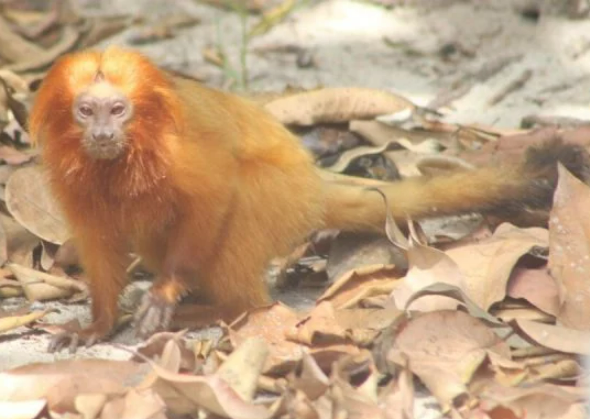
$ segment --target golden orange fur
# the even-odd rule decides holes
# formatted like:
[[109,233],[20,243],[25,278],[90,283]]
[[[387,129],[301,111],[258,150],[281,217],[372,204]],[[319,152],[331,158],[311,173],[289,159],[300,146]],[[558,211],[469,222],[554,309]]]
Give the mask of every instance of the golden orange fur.
[[[263,278],[264,269],[272,257],[283,254],[313,230],[323,228],[382,230],[386,212],[381,198],[374,192],[321,180],[311,158],[292,134],[257,105],[245,99],[205,87],[195,82],[169,76],[138,53],[110,47],[105,52],[81,52],[61,58],[49,72],[40,89],[30,117],[30,134],[42,147],[43,160],[54,192],[63,209],[78,243],[83,263],[91,282],[93,325],[78,334],[83,339],[102,338],[113,328],[117,312],[117,298],[126,282],[125,267],[127,249],[134,248],[159,278],[152,288],[153,297],[171,305],[186,291],[195,291],[210,303],[202,309],[227,320],[245,310],[269,302]],[[477,172],[459,173],[448,178],[420,179],[394,183],[384,188],[396,217],[417,217],[494,208],[528,191],[530,181],[522,170],[484,169]],[[88,156],[80,146],[81,132],[72,117],[72,104],[78,93],[94,83],[99,72],[105,81],[119,89],[134,105],[133,118],[127,127],[128,145],[124,155],[115,160],[96,160]]]

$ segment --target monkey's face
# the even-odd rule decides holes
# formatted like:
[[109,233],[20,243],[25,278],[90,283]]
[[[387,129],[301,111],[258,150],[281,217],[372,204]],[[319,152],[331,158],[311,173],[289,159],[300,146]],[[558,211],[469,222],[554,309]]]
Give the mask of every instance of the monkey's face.
[[121,156],[127,145],[126,125],[132,117],[133,107],[130,101],[114,87],[107,82],[103,81],[94,84],[76,97],[73,106],[73,118],[82,129],[81,143],[86,152],[93,158],[111,160]]

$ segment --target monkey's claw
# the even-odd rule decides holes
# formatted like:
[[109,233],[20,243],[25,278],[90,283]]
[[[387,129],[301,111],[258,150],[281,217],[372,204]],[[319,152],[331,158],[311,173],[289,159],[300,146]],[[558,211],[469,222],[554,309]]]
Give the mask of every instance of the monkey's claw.
[[175,310],[176,304],[167,301],[159,295],[150,290],[143,297],[140,305],[135,314],[134,318],[136,337],[145,338],[156,332],[166,330],[170,324]]
[[53,353],[62,351],[63,349],[67,349],[71,354],[75,353],[79,346],[82,344],[86,347],[90,347],[99,341],[101,334],[97,332],[82,330],[77,331],[64,331],[52,337],[48,346],[48,352]]

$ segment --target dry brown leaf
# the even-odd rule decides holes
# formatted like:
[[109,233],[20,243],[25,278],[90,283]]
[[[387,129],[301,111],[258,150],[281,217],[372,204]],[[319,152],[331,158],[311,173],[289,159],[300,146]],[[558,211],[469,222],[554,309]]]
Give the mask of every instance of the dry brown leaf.
[[383,265],[387,266],[394,265],[401,271],[407,269],[407,265],[404,253],[397,246],[392,246],[389,240],[381,235],[366,233],[341,232],[332,241],[329,250],[326,269],[330,282],[334,282],[350,271],[357,269],[363,270],[366,266],[375,265]]
[[12,216],[27,229],[39,237],[51,243],[61,244],[69,238],[70,234],[57,203],[50,193],[48,187],[47,180],[40,167],[27,167],[18,170],[13,173],[6,186],[6,205]]
[[552,325],[541,323],[534,321],[522,319],[518,319],[511,323],[516,326],[520,331],[525,334],[527,338],[545,347],[564,352],[585,355],[590,355],[590,331],[583,331]]
[[460,304],[455,300],[443,295],[430,295],[422,297],[414,302],[414,295],[423,289],[437,283],[443,283],[461,288],[463,284],[463,276],[457,264],[445,253],[435,248],[423,245],[414,241],[407,250],[409,269],[406,276],[399,281],[399,285],[391,292],[391,297],[397,307],[401,309],[409,309],[419,311],[431,311],[456,308]]
[[293,333],[288,336],[289,339],[310,345],[326,344],[331,342],[335,343],[349,341],[361,347],[367,347],[371,345],[382,329],[389,326],[401,316],[403,316],[403,312],[393,307],[383,308],[356,308],[334,311],[329,302],[325,301],[312,310],[310,318],[304,320]]
[[[7,121],[6,126],[2,126],[4,133],[11,137],[16,137],[17,133],[21,134],[21,142],[23,131],[28,131],[28,108],[27,103],[30,103],[31,96],[29,89],[25,93],[15,94],[16,88],[12,87],[10,83],[15,83],[24,82],[24,80],[6,80],[0,77],[0,82],[2,85],[3,94],[2,103],[11,113],[15,121]],[[39,150],[28,150],[28,155],[22,152],[18,152],[13,146],[3,150],[4,158],[9,164],[21,164],[30,160],[33,156],[37,154]],[[7,70],[3,74],[8,75],[12,73]]]
[[[40,270],[47,272],[56,273],[52,271],[54,264],[54,258],[59,246],[55,244],[43,241],[41,243],[41,250],[39,258]],[[61,273],[62,271],[58,271]]]
[[367,178],[361,178],[359,177],[336,173],[324,170],[318,168],[316,172],[320,177],[323,181],[330,182],[337,184],[342,184],[351,186],[366,187],[380,187],[387,186],[388,182],[380,180]]
[[[513,361],[497,355],[491,352],[488,357],[490,361],[489,370],[494,372],[493,379],[494,381],[505,386],[517,386],[527,382],[526,380],[530,377],[530,368],[529,370],[524,362]],[[487,374],[488,370],[483,370],[470,385],[470,389],[475,393],[479,392],[483,388],[490,382],[492,377]]]
[[531,269],[522,268],[517,266],[511,274],[507,289],[507,296],[517,299],[522,297],[538,308],[552,315],[556,316],[559,311],[559,290],[554,278],[548,272],[546,267]]
[[186,331],[182,331],[178,332],[163,332],[157,333],[151,336],[137,348],[136,353],[130,360],[140,362],[146,357],[152,359],[164,353],[164,350],[169,341],[175,341],[179,351],[179,369],[186,371],[194,371],[196,366],[196,361],[194,353],[186,347],[184,336]]
[[[300,419],[313,419],[330,418],[330,416],[322,416],[315,405],[306,395],[303,391],[295,389],[287,389],[277,403],[272,407],[273,417],[290,417]],[[326,415],[331,412],[331,407],[327,407]],[[325,395],[323,398],[327,398]]]
[[216,372],[244,401],[252,401],[256,392],[258,380],[260,376],[266,360],[269,354],[268,347],[264,339],[257,337],[247,339],[227,359]]
[[98,418],[100,414],[108,400],[107,395],[103,394],[96,393],[92,394],[84,394],[80,395],[75,398],[75,409],[85,418],[93,419]]
[[421,175],[420,171],[417,166],[420,161],[422,160],[423,156],[405,149],[397,150],[390,151],[386,153],[386,157],[394,164],[398,171],[401,177],[406,177],[419,176]]
[[24,401],[4,402],[0,401],[0,419],[33,419],[50,417],[47,408],[47,404],[46,400],[32,400],[28,401]]
[[[112,398],[106,402],[100,413],[100,419],[166,419],[166,409],[164,404],[160,397],[151,389],[147,389],[139,391],[132,389],[126,393],[124,397],[120,397]],[[84,415],[84,419],[88,418]]]
[[513,306],[506,308],[492,308],[490,311],[493,315],[504,322],[508,322],[515,319],[521,319],[532,320],[547,323],[552,323],[555,321],[555,317],[544,312],[534,307],[524,304],[519,306]]
[[46,400],[51,410],[75,412],[75,399],[78,395],[97,393],[108,395],[123,395],[128,389],[125,383],[132,382],[138,377],[149,371],[149,366],[127,361],[118,361],[95,359],[74,359],[70,360],[60,360],[49,363],[39,363],[27,365],[0,373],[0,401],[20,401],[42,399]]
[[57,43],[49,48],[41,50],[38,54],[29,55],[25,58],[6,67],[8,69],[18,73],[41,69],[50,65],[61,55],[69,51],[73,48],[80,37],[80,32],[71,26],[64,26],[62,29],[61,37]]
[[357,308],[337,310],[334,314],[336,320],[339,325],[346,330],[363,329],[367,329],[380,330],[389,326],[401,316],[405,313],[404,312],[394,307],[387,307],[385,308]]
[[413,301],[428,295],[433,295],[449,297],[461,302],[463,306],[471,316],[488,322],[488,324],[493,325],[493,329],[496,334],[513,348],[529,348],[531,344],[513,332],[512,328],[500,320],[495,316],[495,312],[491,313],[485,311],[471,300],[461,289],[455,286],[443,283],[435,283],[419,290],[412,295],[408,303],[412,304]]
[[0,78],[17,93],[26,95],[30,93],[29,85],[25,79],[19,75],[9,70],[4,69],[0,69]]
[[317,345],[309,349],[309,353],[315,360],[317,364],[323,371],[328,372],[332,367],[335,361],[345,356],[357,355],[362,351],[356,345],[350,344],[327,344],[325,345]]
[[[15,166],[7,165],[0,165],[0,185],[5,185],[10,177],[19,167]],[[2,198],[4,194],[4,187],[2,187]]]
[[574,382],[580,375],[584,373],[579,363],[572,359],[561,359],[563,360],[558,360],[534,367],[535,373],[534,379],[538,382],[556,380],[561,380],[565,381],[568,380]]
[[463,306],[472,317],[478,318],[486,321],[495,326],[501,326],[503,323],[473,302],[461,289],[456,286],[443,282],[439,282],[427,286],[413,293],[405,305],[413,305],[414,301],[425,296],[434,295],[441,297],[448,297],[461,303]]
[[265,108],[282,123],[288,125],[312,125],[323,122],[328,123],[344,122],[357,119],[371,119],[381,115],[394,113],[407,109],[413,110],[414,106],[411,102],[404,98],[385,91],[365,88],[326,88],[317,90],[296,94],[274,100],[266,104]]
[[24,39],[11,29],[7,21],[0,15],[0,44],[2,45],[1,54],[2,58],[10,62],[18,62],[43,53],[43,49],[35,44]]
[[256,24],[248,33],[248,37],[251,37],[261,35],[269,31],[273,27],[285,19],[288,14],[292,11],[297,3],[295,0],[283,0],[280,4],[264,12],[261,21]]
[[207,47],[202,50],[202,54],[205,61],[214,65],[218,67],[223,68],[226,62],[226,58],[222,50],[218,48],[212,47]]
[[335,163],[325,169],[338,173],[342,173],[357,159],[367,156],[372,156],[382,154],[397,147],[397,143],[395,141],[391,141],[379,146],[359,146],[347,151],[343,152]]
[[297,324],[295,329],[288,330],[285,334],[286,338],[295,342],[310,346],[318,344],[333,343],[343,343],[346,339],[346,330],[339,325],[335,317],[335,313],[333,305],[328,301],[322,301],[302,320]]
[[472,300],[485,310],[489,309],[491,305],[504,299],[508,280],[515,265],[522,256],[536,246],[547,247],[548,243],[548,237],[546,229],[536,228],[521,229],[505,222],[498,227],[490,239],[474,244],[449,250],[445,253],[456,262],[463,276],[462,288]]
[[557,317],[559,321],[569,328],[590,330],[590,289],[588,285],[588,273],[590,273],[590,217],[586,216],[590,203],[590,188],[568,172],[563,166],[559,165],[558,169],[559,177],[549,222],[550,242],[550,249],[548,266],[552,275],[559,285],[561,307]]
[[[522,388],[514,387],[504,387],[498,384],[491,383],[480,396],[481,400],[479,408],[486,412],[491,412],[499,407],[506,408],[515,413],[515,417],[520,418],[533,419],[555,418],[572,419],[577,418],[581,419],[585,416],[567,416],[567,412],[576,412],[575,405],[584,401],[587,389],[546,384]],[[499,419],[510,416],[492,416]]]
[[445,310],[424,314],[409,321],[397,336],[387,354],[388,362],[403,366],[408,362],[411,369],[437,398],[445,410],[458,397],[467,393],[466,385],[491,351],[509,359],[510,355],[509,346],[481,321],[459,311]]
[[150,389],[139,391],[132,389],[125,396],[125,406],[122,414],[112,419],[158,419],[156,418],[165,419],[166,417],[165,413],[166,411],[165,406],[163,402],[153,389]]
[[325,300],[330,300],[335,308],[339,309],[348,308],[354,306],[364,298],[384,294],[388,294],[396,287],[399,280],[399,271],[392,265],[374,265],[370,266],[365,266],[348,272],[344,274],[329,287],[317,300],[318,303]]
[[[335,363],[332,374],[332,384],[330,394],[333,401],[333,413],[335,417],[344,417],[353,419],[372,418],[383,418],[383,413],[377,399],[377,388],[378,374],[372,362],[370,355],[365,351],[353,357],[344,357]],[[353,374],[362,376],[363,380],[353,386],[351,382]]]
[[393,141],[404,139],[411,141],[413,143],[419,143],[433,138],[446,144],[451,136],[449,133],[441,132],[426,132],[422,130],[411,131],[400,127],[389,125],[379,121],[369,120],[370,121],[354,120],[349,122],[349,129],[358,134],[373,144],[378,146]]
[[106,16],[102,15],[100,16],[88,16],[84,18],[85,20],[83,27],[81,39],[77,44],[78,49],[84,49],[93,46],[101,41],[110,37],[118,33],[127,28],[134,23],[132,17],[124,15],[120,15]]
[[164,17],[156,23],[143,28],[135,35],[129,39],[129,43],[133,45],[140,45],[157,42],[161,40],[168,39],[174,37],[178,29],[181,29],[193,26],[201,22],[201,20],[197,17],[184,13],[182,13],[169,15]]
[[270,353],[264,368],[264,373],[286,371],[302,358],[302,350],[299,344],[287,341],[285,337],[288,332],[294,329],[299,320],[298,316],[294,311],[280,303],[276,303],[270,306],[253,310],[245,314],[228,326],[227,332],[233,346],[237,347],[251,337],[262,337],[269,346]]
[[[5,234],[6,238],[6,249],[7,259],[14,263],[30,267],[33,266],[33,252],[36,247],[39,246],[40,241],[38,237],[29,231],[11,217],[0,212],[0,223]],[[4,246],[4,243],[0,239],[0,246]]]
[[217,374],[213,374],[206,376],[194,376],[172,372],[150,361],[149,363],[153,369],[158,379],[153,383],[153,388],[164,401],[169,411],[178,415],[195,413],[200,409],[204,409],[217,415],[234,419],[262,419],[270,417],[270,413],[265,407],[245,401],[223,378]]
[[55,310],[51,309],[47,309],[42,311],[36,311],[22,315],[16,315],[0,316],[0,333],[8,331],[31,323],[36,321],[42,318],[47,314]]
[[414,387],[413,376],[407,364],[400,369],[397,382],[392,380],[381,392],[379,396],[379,400],[385,415],[386,419],[414,419]]
[[65,22],[64,15],[67,10],[71,10],[70,1],[61,1],[52,3],[49,8],[42,11],[36,10],[13,8],[9,8],[2,11],[5,17],[14,23],[13,30],[31,40],[35,40],[39,44],[43,44],[39,38],[60,24]]
[[80,281],[75,280],[68,278],[51,275],[34,269],[11,263],[8,266],[22,286],[26,296],[29,301],[41,301],[69,297],[76,293],[87,295],[88,291],[86,285]]
[[293,388],[304,393],[309,400],[315,400],[325,393],[329,386],[330,382],[329,378],[324,373],[318,365],[314,358],[305,350],[297,368],[290,372],[288,376],[288,381]]
[[[0,300],[6,298],[20,297],[24,295],[24,293],[20,284],[18,281],[10,279],[0,279]],[[6,278],[6,273],[4,268],[0,268],[0,278]],[[12,275],[11,271],[9,275]]]

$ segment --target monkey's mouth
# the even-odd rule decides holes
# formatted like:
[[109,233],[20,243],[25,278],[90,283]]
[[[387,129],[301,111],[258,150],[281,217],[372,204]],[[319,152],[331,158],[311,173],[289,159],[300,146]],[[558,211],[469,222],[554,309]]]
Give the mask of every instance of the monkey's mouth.
[[123,152],[125,148],[124,142],[118,141],[114,141],[111,139],[98,139],[91,141],[83,141],[83,145],[87,154],[91,157],[95,159],[108,160],[112,160],[120,156]]

